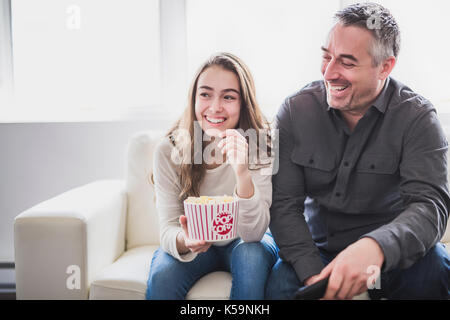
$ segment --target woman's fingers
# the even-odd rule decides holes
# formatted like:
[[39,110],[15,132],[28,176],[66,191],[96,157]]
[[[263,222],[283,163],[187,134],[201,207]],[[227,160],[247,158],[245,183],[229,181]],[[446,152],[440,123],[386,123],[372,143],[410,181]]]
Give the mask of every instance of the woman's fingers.
[[179,221],[184,234],[184,236],[185,246],[191,251],[195,253],[199,253],[206,252],[209,248],[212,245],[203,240],[196,240],[189,238],[187,227],[187,220],[186,216],[182,215],[179,217]]
[[184,233],[185,237],[186,240],[188,237],[187,223],[187,219],[186,216],[182,215],[179,218],[179,222]]
[[241,136],[240,138],[235,136],[229,136],[219,141],[219,142],[217,146],[221,149],[228,146],[228,147],[233,146],[240,146],[247,147],[247,142],[245,138]]
[[226,154],[227,160],[232,163],[241,164],[245,164],[247,161],[248,154],[248,149],[246,141],[241,141],[229,140],[229,138],[225,138],[219,146],[221,149],[222,154]]

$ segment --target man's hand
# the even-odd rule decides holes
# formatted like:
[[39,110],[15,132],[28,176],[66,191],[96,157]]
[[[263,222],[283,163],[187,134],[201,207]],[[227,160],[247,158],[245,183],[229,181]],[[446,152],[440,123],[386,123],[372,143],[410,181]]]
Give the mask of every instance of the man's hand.
[[363,238],[349,246],[337,255],[336,258],[325,267],[320,274],[309,278],[305,282],[306,285],[310,285],[320,280],[330,276],[327,289],[323,299],[351,299],[355,296],[365,292],[368,288],[368,280],[372,275],[371,271],[374,265],[380,269],[384,261],[384,255],[380,247],[376,241],[370,238]]

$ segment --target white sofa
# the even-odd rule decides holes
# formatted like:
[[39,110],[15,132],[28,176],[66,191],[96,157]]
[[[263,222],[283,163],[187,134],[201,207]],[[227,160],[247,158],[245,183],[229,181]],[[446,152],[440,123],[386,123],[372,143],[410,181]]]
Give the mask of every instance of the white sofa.
[[[127,152],[127,169],[125,181],[119,180],[109,180],[97,181],[69,191],[35,206],[17,216],[14,223],[16,282],[17,299],[144,299],[150,264],[153,253],[159,246],[159,234],[158,219],[155,208],[153,188],[149,181],[149,176],[152,170],[152,154],[155,143],[163,134],[156,132],[142,132],[135,135],[130,141]],[[187,299],[228,299],[231,286],[231,275],[225,272],[214,272],[200,279],[188,293]],[[450,251],[450,226],[443,239]],[[357,298],[368,298],[364,294]]]

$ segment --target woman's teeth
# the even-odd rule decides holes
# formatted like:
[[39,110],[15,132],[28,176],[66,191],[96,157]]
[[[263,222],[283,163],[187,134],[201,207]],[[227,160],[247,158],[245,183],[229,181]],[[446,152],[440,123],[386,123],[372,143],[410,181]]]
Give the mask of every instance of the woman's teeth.
[[216,124],[224,122],[227,119],[223,118],[210,118],[206,116],[206,118],[205,116],[206,120],[212,123]]

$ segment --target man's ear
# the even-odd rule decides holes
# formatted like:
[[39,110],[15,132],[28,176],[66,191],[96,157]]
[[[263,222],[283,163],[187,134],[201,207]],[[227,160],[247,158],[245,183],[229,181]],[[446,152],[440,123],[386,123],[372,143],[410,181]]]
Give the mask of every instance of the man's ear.
[[393,69],[396,63],[396,59],[394,56],[390,56],[390,57],[386,59],[381,63],[381,67],[379,75],[379,79],[382,80],[384,80],[389,76]]

